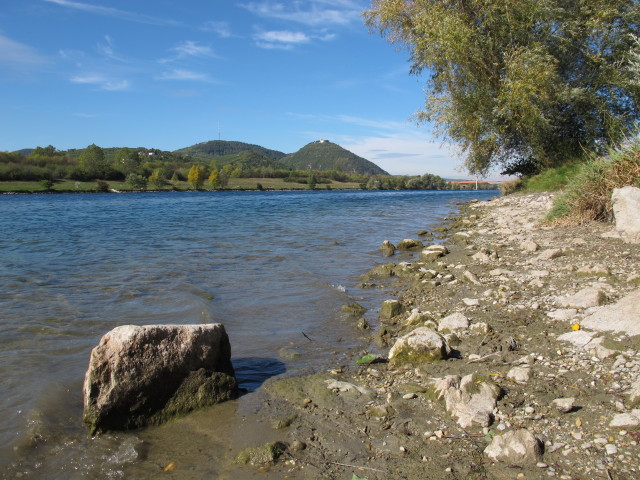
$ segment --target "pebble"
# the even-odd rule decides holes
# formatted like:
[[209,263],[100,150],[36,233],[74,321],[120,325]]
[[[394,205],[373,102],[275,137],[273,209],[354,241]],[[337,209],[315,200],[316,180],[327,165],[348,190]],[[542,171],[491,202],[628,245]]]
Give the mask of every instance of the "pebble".
[[616,455],[618,452],[616,445],[610,443],[605,445],[605,449],[607,454],[610,455]]

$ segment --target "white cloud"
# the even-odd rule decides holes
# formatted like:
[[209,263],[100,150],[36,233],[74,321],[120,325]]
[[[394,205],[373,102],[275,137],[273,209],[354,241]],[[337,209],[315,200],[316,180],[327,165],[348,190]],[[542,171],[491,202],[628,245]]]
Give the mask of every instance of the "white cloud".
[[104,6],[84,3],[68,0],[40,0],[45,2],[55,4],[59,6],[98,15],[111,17],[126,21],[162,26],[169,26],[184,27],[182,23],[172,20],[159,18],[151,16]]
[[211,47],[203,45],[199,45],[198,42],[190,41],[185,41],[172,50],[176,51],[181,58],[190,56],[201,57],[211,57],[215,55]]
[[71,77],[71,82],[79,84],[96,85],[99,89],[107,91],[120,91],[130,89],[130,82],[127,80],[119,80],[113,79],[101,74],[95,73],[88,74],[84,74]]
[[162,73],[160,76],[156,77],[159,80],[191,81],[212,82],[212,80],[209,75],[184,69],[174,69],[174,70]]
[[36,50],[29,46],[11,39],[0,34],[0,63],[13,69],[22,70],[48,64],[50,62],[48,58],[39,54]]
[[356,21],[360,21],[360,14],[363,9],[362,3],[350,0],[319,0],[303,2],[290,2],[286,3],[268,0],[260,2],[251,2],[239,5],[254,14],[263,17],[295,22],[311,26],[332,25],[346,25]]
[[254,38],[259,46],[263,48],[283,48],[288,49],[296,45],[309,42],[310,38],[305,34],[301,32],[283,31],[266,31],[254,35]]
[[205,31],[210,32],[217,34],[220,38],[228,38],[232,37],[231,28],[227,22],[217,21],[209,21],[204,23],[201,29]]

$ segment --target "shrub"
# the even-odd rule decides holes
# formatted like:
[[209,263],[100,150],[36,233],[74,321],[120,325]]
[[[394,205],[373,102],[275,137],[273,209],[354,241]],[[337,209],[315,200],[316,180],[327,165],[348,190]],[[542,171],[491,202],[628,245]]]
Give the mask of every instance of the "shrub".
[[108,183],[102,180],[97,180],[96,183],[96,190],[99,192],[105,193],[109,191],[110,187]]
[[613,217],[611,199],[613,189],[631,185],[640,186],[640,138],[635,137],[603,157],[594,157],[580,167],[573,179],[567,186],[564,193],[555,199],[554,205],[547,218],[549,220],[560,220],[570,223],[584,223],[590,221],[610,221]]

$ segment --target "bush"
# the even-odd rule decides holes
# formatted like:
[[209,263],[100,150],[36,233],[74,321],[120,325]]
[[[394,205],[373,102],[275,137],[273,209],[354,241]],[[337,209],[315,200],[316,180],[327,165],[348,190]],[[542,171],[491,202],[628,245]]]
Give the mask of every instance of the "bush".
[[99,192],[105,193],[109,191],[110,187],[108,183],[102,180],[97,180],[96,183],[96,190]]
[[594,157],[580,167],[573,179],[567,186],[564,193],[555,199],[554,205],[547,218],[549,220],[561,220],[570,223],[584,223],[590,221],[611,221],[613,217],[611,198],[613,189],[631,185],[640,186],[640,138],[635,137],[603,157]]

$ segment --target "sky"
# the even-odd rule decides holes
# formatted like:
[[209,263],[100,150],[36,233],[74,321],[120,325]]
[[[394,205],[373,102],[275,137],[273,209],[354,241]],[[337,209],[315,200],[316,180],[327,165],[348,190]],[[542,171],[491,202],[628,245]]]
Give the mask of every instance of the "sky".
[[102,147],[147,147],[170,151],[216,139],[246,142],[291,154],[311,142],[322,139],[334,142],[396,175],[435,174],[449,178],[466,176],[455,150],[434,136],[430,125],[417,125],[411,116],[423,106],[425,78],[409,75],[408,52],[399,51],[365,26],[361,13],[370,6],[369,0],[326,0],[304,1],[239,0],[1,0],[0,15],[0,150],[8,151],[52,145],[61,150],[96,144]]

